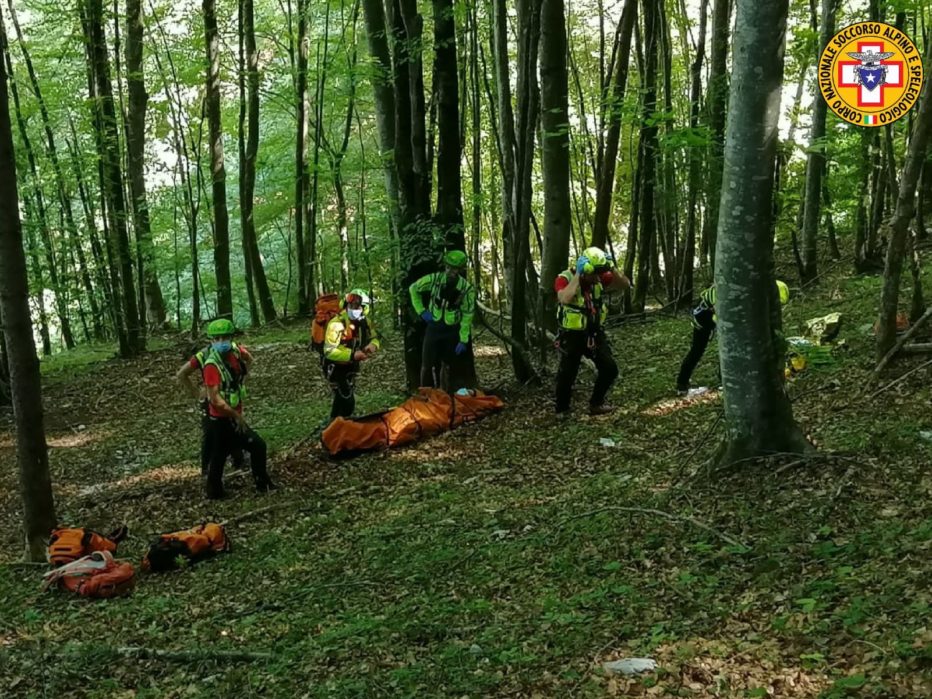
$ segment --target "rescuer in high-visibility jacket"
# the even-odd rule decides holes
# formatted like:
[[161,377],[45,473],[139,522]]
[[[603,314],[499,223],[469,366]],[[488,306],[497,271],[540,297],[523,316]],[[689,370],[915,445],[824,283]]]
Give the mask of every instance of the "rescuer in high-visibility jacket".
[[412,307],[427,325],[422,349],[421,386],[440,387],[442,365],[446,363],[455,382],[465,375],[462,363],[469,355],[473,320],[476,303],[476,290],[466,277],[467,258],[464,252],[454,249],[443,256],[444,271],[426,275],[413,283],[409,288]]
[[331,418],[351,416],[355,409],[355,379],[363,362],[374,356],[381,346],[381,341],[369,314],[371,304],[368,295],[361,290],[355,289],[346,294],[342,302],[342,310],[327,323],[323,349],[323,372],[332,389],[333,395]]
[[627,277],[615,268],[610,257],[598,247],[589,247],[579,257],[574,268],[570,268],[557,276],[554,286],[557,295],[559,332],[557,344],[561,354],[556,381],[556,413],[565,415],[570,409],[572,391],[583,355],[595,362],[597,374],[589,404],[589,414],[600,415],[612,412],[613,407],[605,402],[609,390],[619,373],[604,328],[607,309],[605,294],[630,288],[631,284]]
[[[715,313],[716,295],[716,289],[714,285],[701,292],[699,304],[692,310],[692,320],[693,328],[691,346],[681,365],[676,384],[677,395],[688,395],[691,376],[702,357],[717,327],[717,318]],[[776,284],[781,305],[785,305],[789,299],[789,287],[783,282],[777,279]]]

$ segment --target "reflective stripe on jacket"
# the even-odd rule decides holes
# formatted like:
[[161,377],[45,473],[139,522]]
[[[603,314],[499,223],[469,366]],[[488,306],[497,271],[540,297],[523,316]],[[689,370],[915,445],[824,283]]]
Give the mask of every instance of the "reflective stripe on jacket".
[[[450,326],[460,325],[459,340],[464,343],[469,343],[476,302],[476,292],[471,283],[462,276],[458,277],[455,287],[451,288],[447,281],[447,276],[444,271],[426,275],[412,284],[409,289],[412,305],[419,316],[426,310],[429,310],[435,321]],[[425,308],[422,296],[425,292],[429,294],[429,308]]]
[[328,323],[326,328],[323,351],[323,355],[326,360],[336,363],[349,363],[353,361],[353,355],[357,350],[361,350],[371,343],[378,349],[381,345],[381,340],[371,319],[367,315],[360,321],[354,321],[350,319],[345,308],[341,313],[333,317]]
[[230,369],[223,360],[222,356],[215,350],[211,348],[207,353],[202,369],[211,365],[216,366],[221,376],[220,397],[232,408],[237,408],[246,396],[246,390],[243,382],[246,372],[245,365],[239,352],[239,348],[234,345],[231,350],[238,359],[241,372],[239,376],[234,377]]
[[[601,282],[597,282],[590,287],[588,296],[584,293],[581,282],[578,287],[573,301],[569,304],[558,304],[558,320],[561,328],[567,330],[594,330],[601,326],[607,317],[608,309],[603,302],[603,286]],[[569,282],[573,280],[574,270],[570,269],[558,275]]]

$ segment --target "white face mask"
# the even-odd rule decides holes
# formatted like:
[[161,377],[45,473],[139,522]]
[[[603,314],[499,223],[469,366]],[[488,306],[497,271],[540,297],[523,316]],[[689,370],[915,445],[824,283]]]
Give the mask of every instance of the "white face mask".
[[357,309],[348,309],[348,315],[351,320],[357,321],[361,320],[364,316],[364,312],[362,308]]

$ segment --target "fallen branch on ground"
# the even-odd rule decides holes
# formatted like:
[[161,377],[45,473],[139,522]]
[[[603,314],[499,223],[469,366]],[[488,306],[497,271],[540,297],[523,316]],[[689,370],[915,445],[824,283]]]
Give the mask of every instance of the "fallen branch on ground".
[[876,380],[880,373],[915,333],[932,315],[932,306],[925,311],[925,312],[904,334],[887,353],[878,364],[872,373],[871,380]]
[[929,360],[907,372],[892,382],[883,387],[871,396],[871,400],[872,400],[882,393],[905,380],[906,378],[922,369],[932,365],[932,360]]
[[[288,501],[271,505],[241,514],[230,518],[220,523],[224,527],[240,523],[247,520],[272,511],[280,510],[299,503],[295,501]],[[302,508],[306,510],[311,508]],[[304,510],[296,510],[299,512]]]
[[738,540],[692,517],[684,515],[677,515],[651,508],[626,507],[618,506],[608,506],[591,511],[569,517],[560,522],[557,528],[562,528],[567,522],[592,516],[606,512],[625,512],[641,514],[651,514],[675,522],[688,523],[715,535],[731,545],[744,548],[749,548]]
[[126,658],[141,659],[154,659],[178,662],[193,662],[207,660],[238,662],[263,662],[272,660],[274,656],[268,652],[226,651],[214,650],[168,651],[143,647],[108,647],[99,649],[95,647],[93,652],[102,652]]

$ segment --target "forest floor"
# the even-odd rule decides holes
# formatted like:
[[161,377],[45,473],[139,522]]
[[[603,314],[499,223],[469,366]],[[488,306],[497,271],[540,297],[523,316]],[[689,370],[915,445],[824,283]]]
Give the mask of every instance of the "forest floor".
[[[880,389],[925,359],[898,360],[879,384],[868,386],[879,279],[827,277],[811,292],[797,292],[784,314],[789,335],[800,331],[804,319],[838,310],[845,315],[837,366],[803,372],[790,386],[796,416],[821,451],[816,459],[747,465],[722,473],[708,467],[721,435],[721,399],[713,394],[689,403],[671,398],[675,371],[688,343],[690,324],[684,315],[622,325],[611,334],[622,374],[613,393],[619,412],[594,419],[582,413],[591,374],[582,370],[575,419],[560,425],[551,414],[551,377],[541,389],[509,386],[510,360],[488,331],[478,337],[478,371],[486,384],[502,384],[508,406],[503,413],[408,448],[337,462],[325,459],[311,435],[329,411],[329,396],[300,326],[265,330],[245,338],[256,356],[247,415],[271,446],[271,471],[283,489],[259,497],[243,476],[229,480],[230,499],[214,503],[204,500],[198,469],[199,414],[171,379],[187,348],[170,340],[136,361],[111,360],[112,348],[84,349],[44,361],[47,428],[58,518],[64,524],[107,529],[124,522],[132,532],[120,554],[137,562],[154,534],[276,506],[230,527],[234,552],[176,573],[141,576],[131,597],[91,602],[39,590],[41,569],[18,566],[20,521],[10,414],[0,412],[0,695],[7,697],[627,697],[932,697],[932,505],[930,369],[923,369],[879,394]],[[361,413],[398,403],[403,383],[398,342],[392,342],[358,380]],[[652,657],[660,669],[637,679],[607,674],[602,663],[624,657]],[[695,385],[718,385],[714,344],[695,376]],[[190,652],[190,657],[125,658],[120,648]],[[254,652],[253,659],[229,660],[217,651]]]

